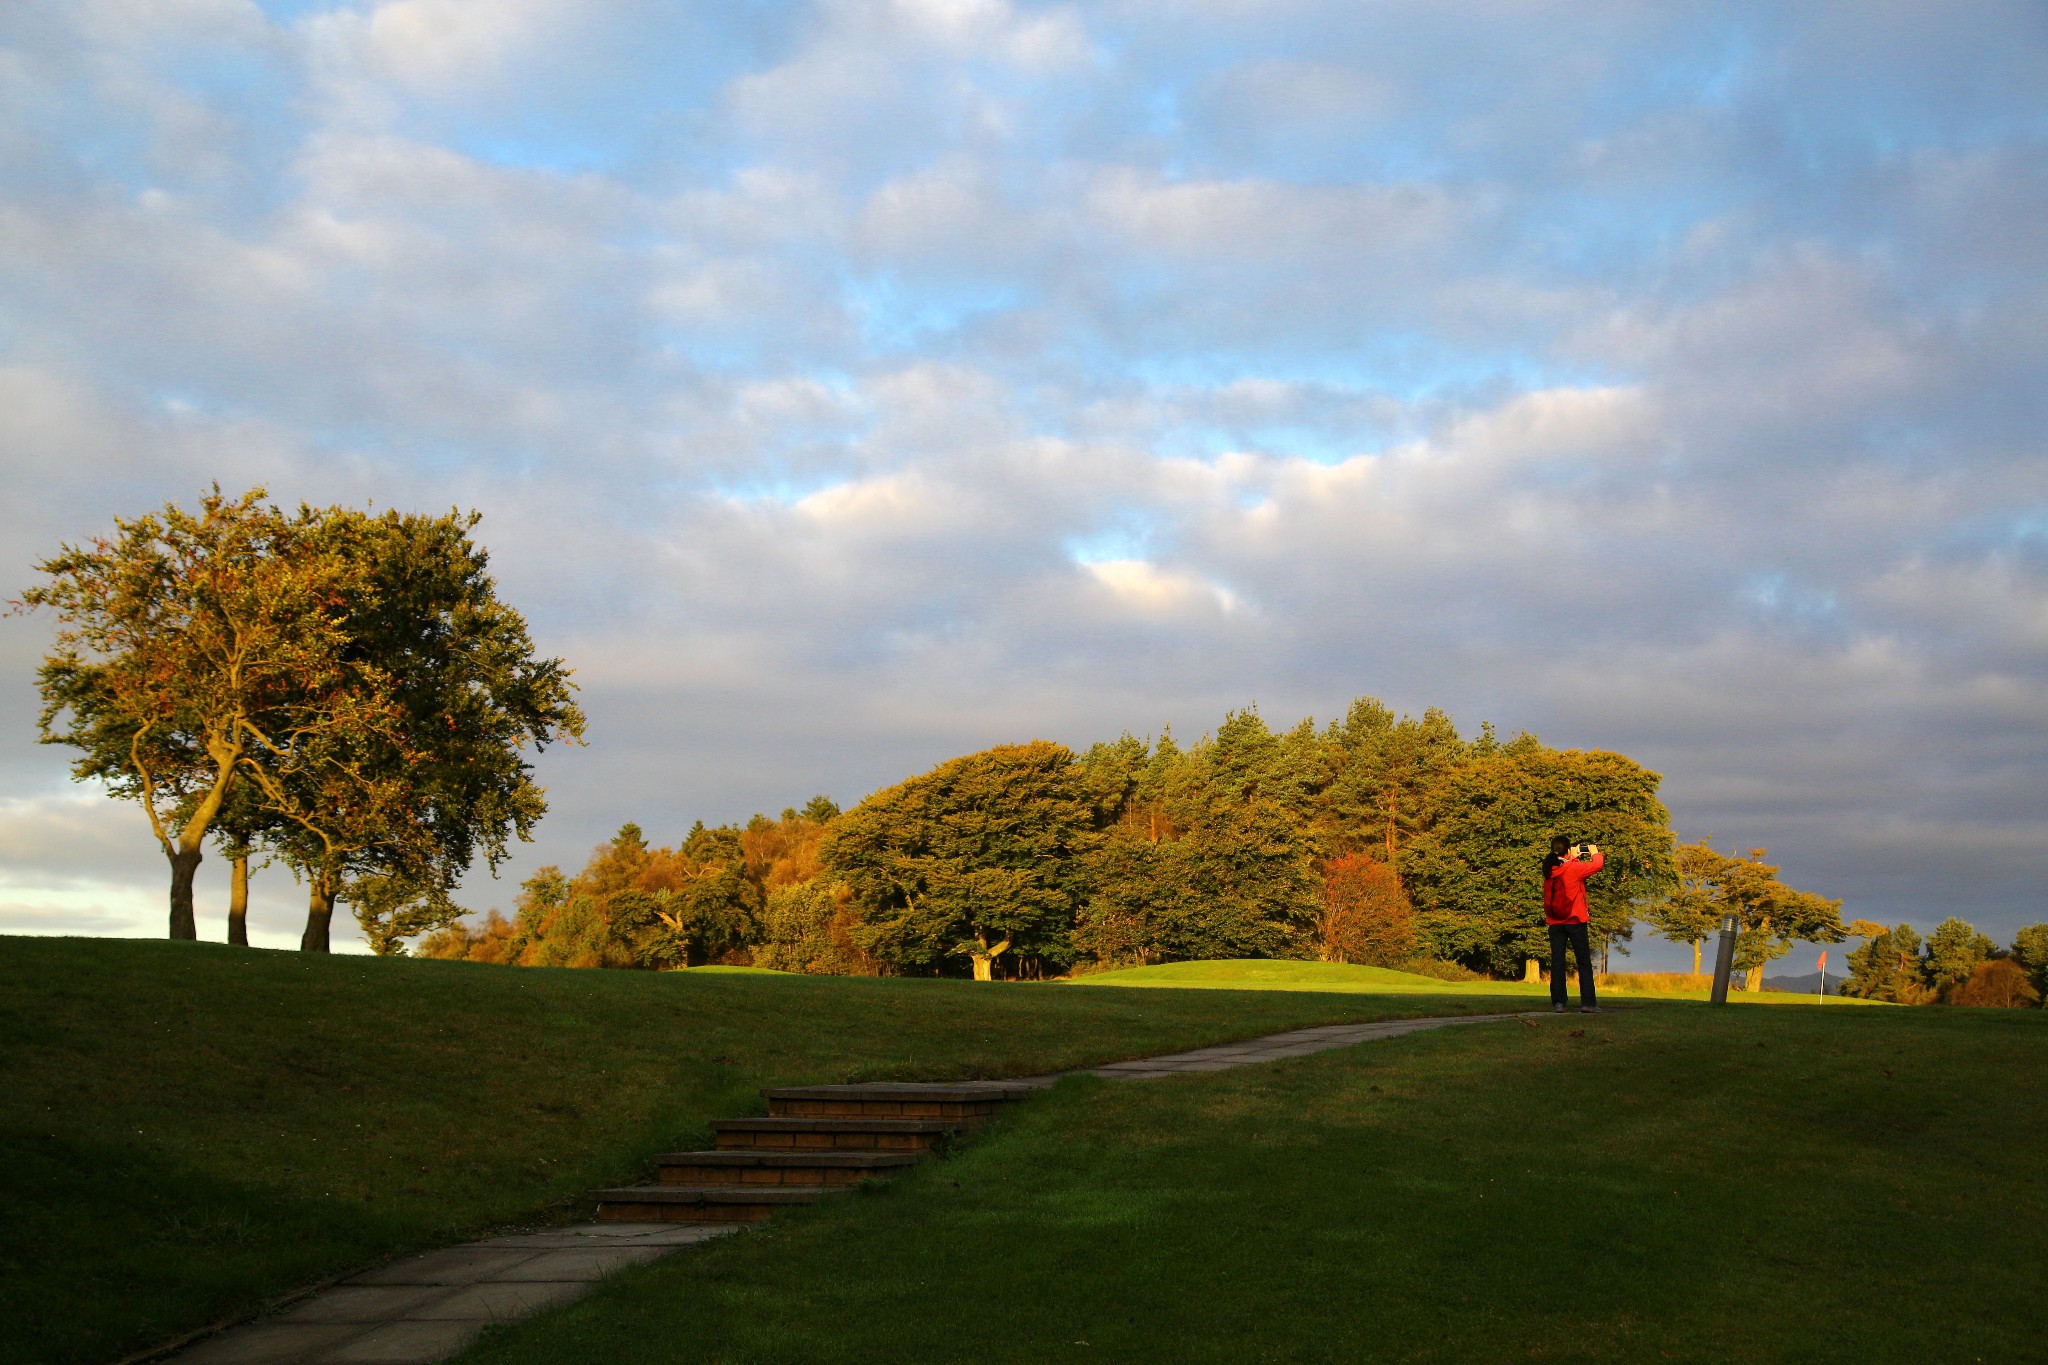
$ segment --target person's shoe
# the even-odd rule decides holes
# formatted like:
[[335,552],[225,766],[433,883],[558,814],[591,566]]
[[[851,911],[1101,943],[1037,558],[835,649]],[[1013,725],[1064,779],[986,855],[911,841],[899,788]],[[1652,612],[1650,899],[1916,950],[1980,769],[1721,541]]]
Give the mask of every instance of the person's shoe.
[[[1580,1007],[1580,1013],[1596,1013],[1601,1012],[1599,1006],[1590,1005]],[[1561,1012],[1563,1007],[1559,1007]]]
[[1561,1003],[1553,1004],[1553,1013],[1564,1013],[1568,1012],[1567,1006]]

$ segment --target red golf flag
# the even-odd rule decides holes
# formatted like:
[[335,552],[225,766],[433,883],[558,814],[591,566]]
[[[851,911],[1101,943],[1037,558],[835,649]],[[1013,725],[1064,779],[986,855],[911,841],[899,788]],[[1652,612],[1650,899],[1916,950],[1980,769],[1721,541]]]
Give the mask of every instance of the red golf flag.
[[1827,952],[1823,950],[1819,953],[1818,969],[1823,970],[1825,969],[1827,958]]

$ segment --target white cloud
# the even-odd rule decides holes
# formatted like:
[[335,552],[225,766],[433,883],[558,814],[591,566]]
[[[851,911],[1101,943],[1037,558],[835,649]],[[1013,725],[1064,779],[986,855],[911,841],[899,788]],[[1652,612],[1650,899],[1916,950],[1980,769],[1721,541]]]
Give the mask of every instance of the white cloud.
[[1161,617],[1202,610],[1232,612],[1239,609],[1239,602],[1228,590],[1188,573],[1165,570],[1141,560],[1104,560],[1084,562],[1082,568],[1121,604],[1144,615]]

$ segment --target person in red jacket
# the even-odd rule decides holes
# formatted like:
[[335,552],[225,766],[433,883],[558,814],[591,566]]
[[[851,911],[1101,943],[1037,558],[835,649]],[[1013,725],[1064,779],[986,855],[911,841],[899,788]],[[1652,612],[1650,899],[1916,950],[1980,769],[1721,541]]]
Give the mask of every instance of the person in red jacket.
[[1604,857],[1596,846],[1589,843],[1574,847],[1561,835],[1552,838],[1550,852],[1543,861],[1543,904],[1551,951],[1550,990],[1554,1012],[1567,1012],[1566,951],[1568,945],[1577,957],[1582,1012],[1598,1012],[1588,928],[1589,908],[1584,884],[1604,867]]

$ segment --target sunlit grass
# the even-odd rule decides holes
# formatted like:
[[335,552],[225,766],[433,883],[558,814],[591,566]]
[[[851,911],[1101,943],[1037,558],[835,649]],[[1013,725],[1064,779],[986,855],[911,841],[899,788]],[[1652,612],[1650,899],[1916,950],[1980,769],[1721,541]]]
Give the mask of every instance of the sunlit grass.
[[[1223,960],[1177,963],[1114,970],[1075,977],[1063,984],[1144,988],[1168,987],[1276,991],[1492,996],[1548,1002],[1547,983],[1485,981],[1454,983],[1392,969],[1313,961]],[[1604,995],[1633,1000],[1708,1000],[1710,991],[1641,985],[1627,978],[1603,977],[1598,990]],[[1730,1001],[1741,1004],[1856,1006],[1872,1003],[1853,999],[1770,992],[1753,993],[1732,991]],[[1576,976],[1571,983],[1572,1000],[1576,1003]]]

